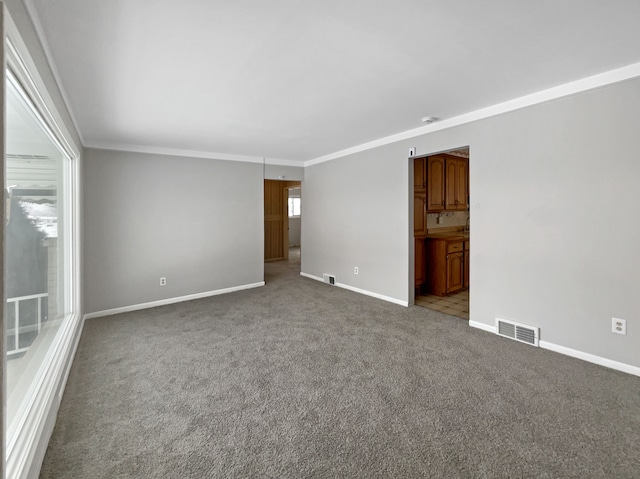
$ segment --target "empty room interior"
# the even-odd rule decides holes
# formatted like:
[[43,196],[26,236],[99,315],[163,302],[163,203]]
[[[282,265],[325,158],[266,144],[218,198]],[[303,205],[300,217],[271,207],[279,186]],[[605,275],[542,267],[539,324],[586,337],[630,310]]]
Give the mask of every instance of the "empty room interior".
[[2,478],[333,477],[640,477],[640,222],[637,190],[640,177],[640,3],[635,0],[502,1],[388,0],[378,2],[204,1],[3,0],[2,5],[4,199],[3,246]]

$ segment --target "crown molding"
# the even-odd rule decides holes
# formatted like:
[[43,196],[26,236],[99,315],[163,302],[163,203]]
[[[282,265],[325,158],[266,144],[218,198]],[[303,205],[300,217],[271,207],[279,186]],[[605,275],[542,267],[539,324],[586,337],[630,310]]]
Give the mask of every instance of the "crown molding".
[[147,145],[123,144],[97,141],[95,142],[87,142],[84,148],[94,149],[120,151],[161,155],[198,158],[255,163],[264,164],[264,158],[262,157],[231,154],[172,148],[145,146]]
[[286,166],[297,167],[304,168],[304,162],[302,161],[291,160],[271,158],[265,158],[265,165]]
[[407,131],[385,137],[303,162],[305,167],[314,165],[411,138],[462,125],[475,121],[484,119],[575,94],[640,77],[640,62],[591,76],[534,93],[478,110]]
[[150,154],[209,159],[228,161],[255,163],[270,165],[284,166],[303,167],[303,163],[298,161],[272,158],[215,152],[150,146],[146,145],[124,144],[108,142],[92,141],[85,144],[85,148],[116,151],[121,151]]

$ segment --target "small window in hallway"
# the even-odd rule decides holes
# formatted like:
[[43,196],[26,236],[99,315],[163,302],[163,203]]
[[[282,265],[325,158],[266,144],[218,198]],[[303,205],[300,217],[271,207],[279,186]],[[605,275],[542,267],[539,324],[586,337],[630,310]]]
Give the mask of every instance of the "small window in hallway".
[[288,199],[288,216],[291,217],[298,217],[300,216],[301,206],[301,198],[297,197],[291,197],[289,198]]

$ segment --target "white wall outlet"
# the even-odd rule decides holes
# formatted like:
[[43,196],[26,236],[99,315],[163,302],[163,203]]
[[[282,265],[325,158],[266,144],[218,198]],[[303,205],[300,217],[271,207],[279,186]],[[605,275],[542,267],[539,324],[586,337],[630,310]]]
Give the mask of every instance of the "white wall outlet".
[[165,286],[167,282],[167,281],[166,277],[161,277],[160,280],[160,286]]
[[354,268],[354,274],[357,275],[359,274],[359,269],[356,265]]
[[411,157],[416,155],[416,147],[411,147],[413,148],[410,148],[409,152],[409,156]]
[[612,318],[612,332],[617,334],[626,335],[626,319]]

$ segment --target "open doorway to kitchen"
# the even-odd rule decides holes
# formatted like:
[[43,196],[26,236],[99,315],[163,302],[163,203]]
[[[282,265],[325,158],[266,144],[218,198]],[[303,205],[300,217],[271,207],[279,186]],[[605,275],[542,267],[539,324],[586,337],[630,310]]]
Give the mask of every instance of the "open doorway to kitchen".
[[414,222],[415,304],[468,320],[469,316],[470,262],[469,162],[470,158],[468,146],[447,151],[413,158],[414,178]]

